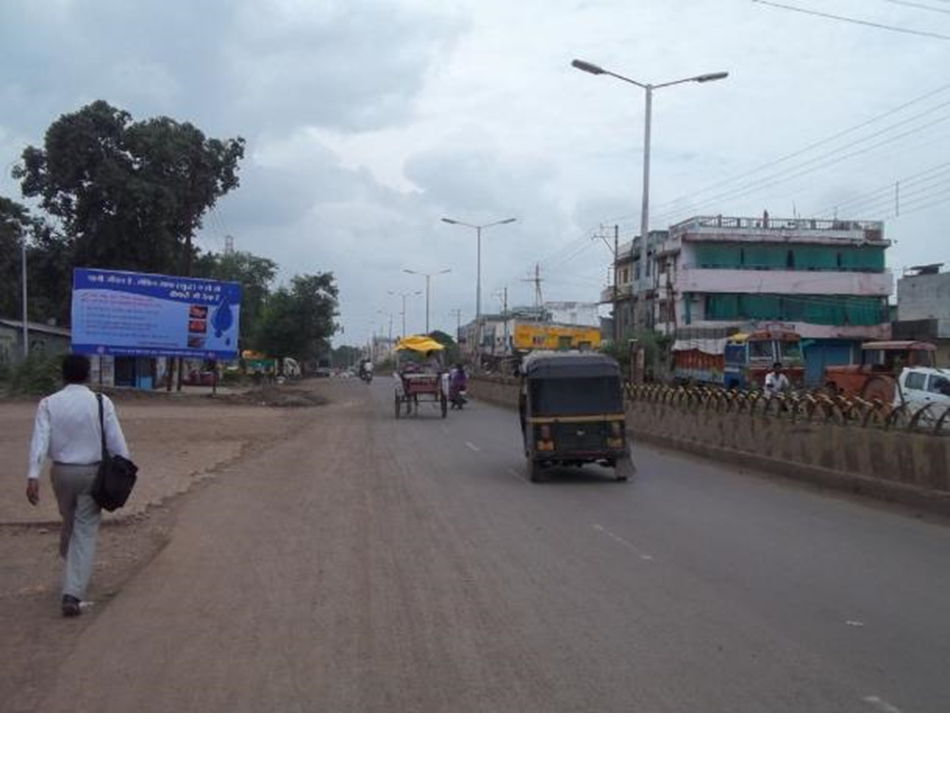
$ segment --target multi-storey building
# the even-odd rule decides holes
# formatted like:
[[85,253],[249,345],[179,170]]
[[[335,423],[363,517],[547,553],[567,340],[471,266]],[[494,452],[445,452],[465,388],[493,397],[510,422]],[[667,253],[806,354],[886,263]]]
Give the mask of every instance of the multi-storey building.
[[897,283],[897,321],[894,325],[894,338],[934,342],[937,346],[937,366],[950,368],[950,272],[941,272],[941,264],[909,268]]
[[[638,257],[631,258],[632,297],[642,304],[642,326],[672,336],[682,327],[707,328],[741,325],[751,328],[776,327],[801,334],[806,354],[806,383],[820,384],[825,365],[851,362],[863,340],[890,338],[888,298],[893,293],[893,276],[885,266],[885,252],[890,243],[884,236],[883,223],[837,220],[777,219],[764,214],[762,218],[717,217],[694,217],[671,227],[662,241],[658,240],[640,274],[647,282],[637,282]],[[615,316],[623,315],[622,288],[618,283]],[[637,310],[629,311],[636,324]]]
[[645,265],[641,265],[641,239],[639,235],[626,245],[619,248],[614,264],[614,284],[601,293],[601,303],[611,303],[613,311],[612,317],[613,339],[617,344],[637,331],[649,327],[649,311],[646,306],[653,296],[654,269],[653,264],[657,249],[665,242],[668,236],[668,230],[653,230],[648,235],[648,253]]

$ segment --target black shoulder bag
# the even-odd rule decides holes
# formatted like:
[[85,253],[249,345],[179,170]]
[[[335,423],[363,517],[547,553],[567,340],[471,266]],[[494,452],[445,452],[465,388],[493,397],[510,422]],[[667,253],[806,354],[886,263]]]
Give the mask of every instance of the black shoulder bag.
[[110,455],[107,448],[104,424],[103,399],[101,394],[97,394],[101,439],[101,460],[92,491],[92,497],[101,508],[111,512],[125,505],[136,482],[138,467],[130,460],[119,455]]

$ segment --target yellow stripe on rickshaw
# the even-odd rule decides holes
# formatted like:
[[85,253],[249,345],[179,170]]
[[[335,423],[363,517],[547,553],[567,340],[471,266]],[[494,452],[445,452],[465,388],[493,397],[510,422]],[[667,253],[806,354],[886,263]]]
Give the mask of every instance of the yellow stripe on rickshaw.
[[562,416],[540,417],[527,417],[525,422],[533,424],[570,423],[604,422],[621,421],[625,421],[625,414],[621,413],[617,414],[582,416]]

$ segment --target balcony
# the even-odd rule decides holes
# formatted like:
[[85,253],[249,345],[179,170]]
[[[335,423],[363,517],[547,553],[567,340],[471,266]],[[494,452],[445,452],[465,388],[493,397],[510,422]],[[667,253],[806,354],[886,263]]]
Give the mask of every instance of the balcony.
[[890,296],[895,288],[892,271],[864,273],[860,272],[780,270],[751,270],[688,268],[683,267],[676,271],[675,288],[681,292],[704,293],[761,293],[830,295]]

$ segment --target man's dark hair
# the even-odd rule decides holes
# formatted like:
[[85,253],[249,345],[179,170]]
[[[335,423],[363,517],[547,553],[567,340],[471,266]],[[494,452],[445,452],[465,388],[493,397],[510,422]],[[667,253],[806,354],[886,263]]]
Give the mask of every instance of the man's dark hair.
[[781,362],[774,362],[772,368],[773,366],[773,370],[781,370],[783,366]]
[[78,354],[70,354],[64,357],[62,364],[62,377],[64,382],[68,384],[80,384],[85,383],[89,380],[90,374],[90,361],[88,357]]

